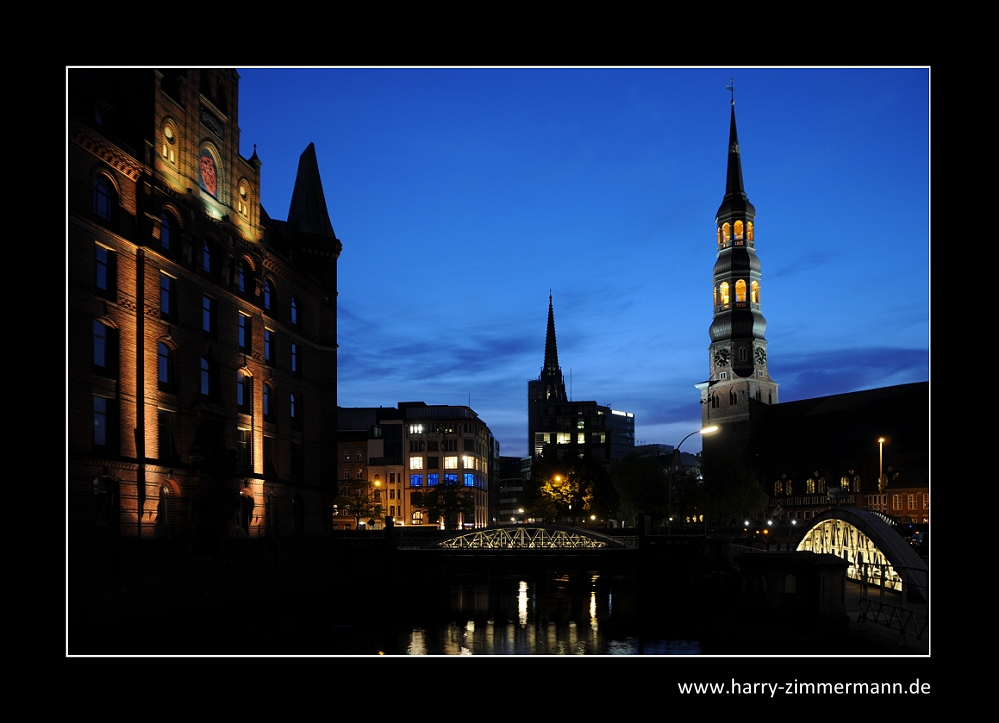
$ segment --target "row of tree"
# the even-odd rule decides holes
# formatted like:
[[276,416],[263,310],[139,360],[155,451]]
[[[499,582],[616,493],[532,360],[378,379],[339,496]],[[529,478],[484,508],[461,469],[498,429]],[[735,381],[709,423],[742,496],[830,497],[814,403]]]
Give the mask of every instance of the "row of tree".
[[670,476],[671,458],[641,457],[634,454],[612,464],[608,469],[593,459],[557,459],[549,452],[533,463],[531,479],[524,484],[523,500],[526,513],[536,519],[551,522],[584,518],[617,519],[636,524],[640,514],[644,514],[658,526],[665,526],[671,506],[674,521],[699,520],[704,524],[739,525],[745,517],[755,517],[767,505],[767,495],[757,483],[753,472],[735,460],[722,458],[705,460],[700,471],[676,468]]
[[[474,512],[474,504],[470,490],[459,483],[450,483],[444,482],[426,491],[411,492],[411,503],[414,509],[423,510],[426,520],[435,521],[443,518],[448,529],[459,529],[466,515]],[[367,521],[383,517],[383,506],[381,500],[376,497],[376,490],[368,480],[344,480],[339,482],[335,502],[339,514],[354,517],[356,530],[362,520]]]

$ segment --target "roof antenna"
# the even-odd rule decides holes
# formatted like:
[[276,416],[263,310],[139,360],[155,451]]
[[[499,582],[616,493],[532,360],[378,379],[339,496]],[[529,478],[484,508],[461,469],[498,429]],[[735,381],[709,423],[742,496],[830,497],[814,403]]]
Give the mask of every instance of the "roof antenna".
[[734,107],[735,102],[734,97],[735,88],[734,87],[734,78],[730,78],[729,84],[726,86],[726,90],[731,91],[732,96],[731,103]]

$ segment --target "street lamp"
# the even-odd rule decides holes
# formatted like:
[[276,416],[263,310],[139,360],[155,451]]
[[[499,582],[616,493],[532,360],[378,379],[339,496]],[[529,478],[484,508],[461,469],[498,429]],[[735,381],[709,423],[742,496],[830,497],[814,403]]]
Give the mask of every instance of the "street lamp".
[[887,506],[884,491],[883,460],[883,446],[890,443],[890,437],[882,436],[877,439],[879,446],[879,470],[878,487],[879,491],[878,506],[880,512],[887,514]]
[[717,425],[711,425],[691,433],[684,437],[678,445],[674,449],[668,477],[668,535],[671,535],[673,514],[672,507],[672,484],[674,468],[678,466],[680,462],[680,447],[687,439],[695,434],[707,435],[717,432],[719,428]]

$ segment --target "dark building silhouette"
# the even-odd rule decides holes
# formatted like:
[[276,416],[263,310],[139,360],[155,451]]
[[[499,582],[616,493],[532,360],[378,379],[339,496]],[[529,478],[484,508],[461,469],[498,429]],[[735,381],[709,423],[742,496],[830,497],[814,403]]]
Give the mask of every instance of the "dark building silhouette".
[[313,144],[302,152],[287,221],[273,220],[260,204],[260,158],[239,155],[238,75],[234,69],[71,69],[68,73],[68,310],[68,424],[69,520],[71,532],[174,537],[226,534],[233,524],[249,537],[317,535],[327,529],[332,509],[329,485],[336,477],[337,321],[337,261],[342,247],[330,222]]
[[624,457],[634,449],[634,414],[611,409],[594,401],[576,401],[568,399],[565,388],[564,378],[558,359],[552,298],[550,294],[544,360],[538,380],[528,380],[528,398],[529,456],[534,457],[541,455],[547,445],[560,460],[567,455],[592,458],[607,463]]

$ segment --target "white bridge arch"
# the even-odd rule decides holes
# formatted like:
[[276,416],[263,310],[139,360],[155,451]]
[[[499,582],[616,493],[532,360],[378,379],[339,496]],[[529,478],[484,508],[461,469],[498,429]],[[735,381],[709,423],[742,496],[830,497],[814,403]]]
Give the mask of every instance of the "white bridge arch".
[[447,549],[577,549],[620,548],[626,546],[611,537],[591,530],[545,525],[522,526],[518,525],[479,529],[447,538],[438,542],[437,547]]
[[847,574],[849,578],[879,585],[883,579],[886,589],[915,591],[925,599],[928,591],[928,569],[906,540],[900,536],[886,519],[877,513],[851,508],[833,508],[818,515],[798,545],[796,550],[837,555],[849,563]]

